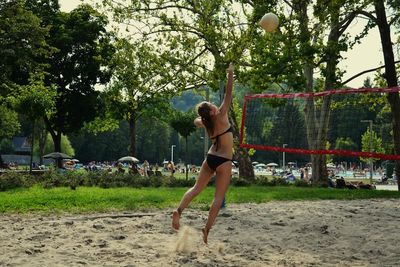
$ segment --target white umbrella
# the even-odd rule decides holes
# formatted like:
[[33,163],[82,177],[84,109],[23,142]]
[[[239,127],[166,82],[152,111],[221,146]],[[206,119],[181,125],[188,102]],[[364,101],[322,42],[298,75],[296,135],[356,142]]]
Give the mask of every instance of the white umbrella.
[[269,163],[265,166],[270,167],[276,167],[279,165],[275,163]]
[[267,165],[263,163],[258,163],[260,164],[255,165],[255,167],[266,167]]
[[126,156],[124,157],[123,157],[117,160],[120,162],[131,162],[136,163],[140,161],[136,158],[131,156]]
[[251,165],[256,165],[260,163],[256,161],[255,161],[251,163],[253,164]]

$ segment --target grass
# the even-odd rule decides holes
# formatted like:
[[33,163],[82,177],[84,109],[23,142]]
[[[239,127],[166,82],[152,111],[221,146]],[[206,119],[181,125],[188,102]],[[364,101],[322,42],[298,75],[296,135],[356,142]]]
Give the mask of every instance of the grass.
[[[96,187],[78,187],[76,191],[68,188],[62,188],[44,189],[38,186],[24,189],[22,188],[4,192],[0,192],[0,213],[23,213],[34,212],[47,214],[52,213],[72,212],[75,213],[98,212],[129,210],[135,211],[176,207],[187,188],[169,188],[165,187],[157,188],[116,188],[104,189]],[[231,186],[226,196],[227,206],[230,203],[262,203],[270,201],[309,200],[313,200],[336,199],[343,200],[375,198],[400,198],[400,193],[396,191],[358,190],[318,188],[282,187],[263,187],[259,186],[239,187]],[[192,202],[191,207],[202,209],[207,209],[213,199],[214,187],[208,187]]]

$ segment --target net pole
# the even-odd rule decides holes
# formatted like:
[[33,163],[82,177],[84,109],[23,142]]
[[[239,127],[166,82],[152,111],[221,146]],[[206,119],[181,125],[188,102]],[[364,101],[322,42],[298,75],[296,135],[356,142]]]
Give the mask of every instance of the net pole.
[[[370,125],[370,141],[369,139],[370,145],[370,152],[373,152],[372,141],[372,129],[373,127],[372,122],[373,124],[372,120],[369,121]],[[370,163],[370,183],[372,186],[373,174],[373,162],[372,158],[369,159]]]

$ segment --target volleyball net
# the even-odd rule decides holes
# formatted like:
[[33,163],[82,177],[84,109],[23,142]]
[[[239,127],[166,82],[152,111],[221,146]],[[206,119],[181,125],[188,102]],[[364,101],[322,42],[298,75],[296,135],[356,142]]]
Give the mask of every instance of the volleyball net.
[[[388,88],[370,88],[333,90],[311,93],[263,94],[245,95],[242,114],[242,122],[240,132],[240,147],[277,152],[285,152],[299,154],[329,154],[338,157],[352,157],[373,158],[387,160],[400,160],[400,155],[395,155],[393,147],[392,116],[387,99],[387,93],[400,93],[400,87],[392,87]],[[315,145],[326,133],[326,143],[321,147]],[[326,123],[320,118],[324,116],[324,112],[328,112]]]

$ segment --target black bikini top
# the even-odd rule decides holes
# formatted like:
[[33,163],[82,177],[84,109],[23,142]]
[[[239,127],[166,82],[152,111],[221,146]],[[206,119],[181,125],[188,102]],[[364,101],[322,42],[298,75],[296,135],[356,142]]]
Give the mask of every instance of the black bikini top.
[[233,134],[233,129],[231,125],[227,130],[222,133],[215,136],[216,137],[211,137],[211,139],[216,139],[214,143],[215,146],[216,144],[216,152],[218,149],[218,145],[219,137],[227,133],[232,132]]

